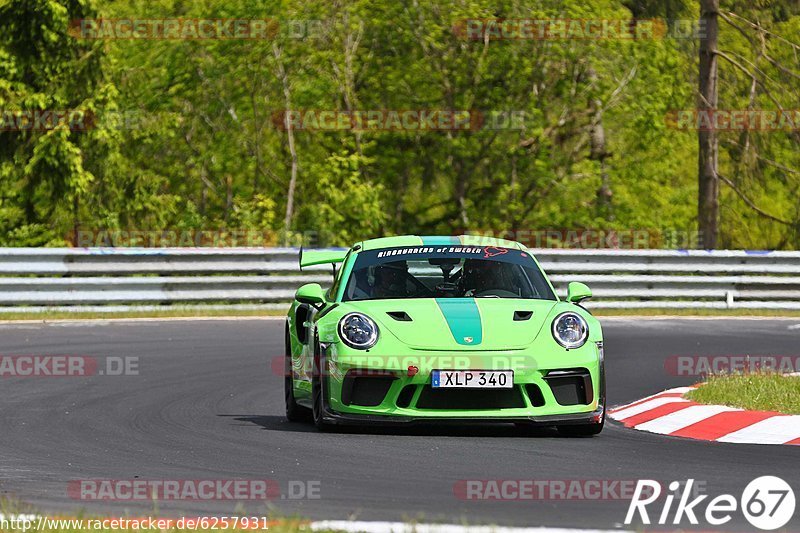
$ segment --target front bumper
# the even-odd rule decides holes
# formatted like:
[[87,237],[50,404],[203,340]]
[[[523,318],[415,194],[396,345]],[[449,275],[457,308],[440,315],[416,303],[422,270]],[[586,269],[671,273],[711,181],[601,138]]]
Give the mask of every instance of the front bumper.
[[[402,365],[373,367],[366,370],[385,372],[383,388],[373,386],[375,377],[365,377],[369,394],[361,394],[347,378],[351,372],[364,369],[364,359],[352,364],[353,359],[323,350],[322,358],[331,373],[323,381],[323,420],[331,424],[411,425],[429,422],[441,423],[514,423],[544,426],[599,423],[604,419],[605,385],[602,343],[588,343],[582,349],[572,350],[568,359],[560,357],[556,365],[551,358],[526,356],[521,364],[514,366],[514,389],[431,389],[430,370],[448,368],[433,356],[430,364],[420,365],[418,374],[411,376],[406,375],[405,360]],[[480,354],[483,362],[498,354]],[[563,394],[565,387],[573,397],[566,400]],[[367,396],[378,398],[371,402]],[[507,352],[500,357],[509,358]]]
[[327,405],[324,407],[323,422],[338,425],[412,426],[417,425],[446,423],[447,424],[483,423],[490,424],[506,424],[511,423],[538,426],[573,425],[600,423],[604,418],[604,406],[599,407],[594,411],[587,413],[581,413],[557,415],[548,415],[521,417],[517,416],[506,417],[502,416],[470,416],[466,417],[450,416],[400,416],[340,413],[331,411]]

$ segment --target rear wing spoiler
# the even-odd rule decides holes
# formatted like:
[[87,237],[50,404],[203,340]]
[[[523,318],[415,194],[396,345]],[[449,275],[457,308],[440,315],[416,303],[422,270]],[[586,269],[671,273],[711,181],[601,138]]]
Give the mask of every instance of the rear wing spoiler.
[[305,250],[301,247],[299,258],[299,263],[301,271],[305,267],[323,264],[332,264],[341,263],[348,252],[348,249],[336,250]]

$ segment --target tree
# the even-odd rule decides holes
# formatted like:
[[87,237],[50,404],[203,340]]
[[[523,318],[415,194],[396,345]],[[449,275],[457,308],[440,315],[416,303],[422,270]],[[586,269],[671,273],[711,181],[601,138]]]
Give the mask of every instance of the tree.
[[[718,154],[718,140],[715,128],[698,128],[698,229],[700,234],[702,247],[709,249],[716,248],[718,235],[719,203]],[[700,115],[710,116],[717,110],[718,102],[717,79],[717,52],[719,0],[700,0],[700,19],[704,34],[700,37],[699,58],[699,93],[697,110]]]
[[[37,245],[62,242],[67,232],[78,224],[81,216],[81,202],[96,177],[87,170],[83,150],[99,132],[87,133],[92,124],[90,116],[111,92],[100,90],[102,49],[96,43],[76,41],[68,32],[70,21],[97,15],[89,0],[10,0],[0,4],[0,107],[3,111],[4,127],[0,128],[0,190],[4,216],[0,222],[0,240],[8,243]],[[38,114],[51,117],[46,126],[16,129],[11,123],[17,117]],[[75,119],[51,119],[58,112]]]

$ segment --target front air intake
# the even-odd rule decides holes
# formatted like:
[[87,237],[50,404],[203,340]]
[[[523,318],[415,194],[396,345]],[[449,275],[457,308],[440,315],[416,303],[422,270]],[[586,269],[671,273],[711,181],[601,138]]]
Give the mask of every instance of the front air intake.
[[342,402],[346,405],[352,405],[368,407],[374,407],[380,405],[386,396],[396,376],[389,374],[384,374],[376,375],[358,371],[351,370],[345,377],[342,384],[342,390],[341,394]]
[[550,371],[544,378],[551,390],[558,404],[563,406],[578,405],[588,405],[592,403],[594,394],[592,385],[591,376],[587,369],[580,368],[576,369],[570,369]]
[[429,385],[424,385],[416,404],[417,409],[462,410],[482,410],[525,407],[525,402],[518,387],[506,389],[486,389],[444,388],[434,389]]

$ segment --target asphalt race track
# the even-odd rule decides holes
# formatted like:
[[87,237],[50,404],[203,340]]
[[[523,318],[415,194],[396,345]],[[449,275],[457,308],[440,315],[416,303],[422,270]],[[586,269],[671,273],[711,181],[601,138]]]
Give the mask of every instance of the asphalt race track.
[[[510,427],[427,428],[322,434],[309,425],[286,422],[283,416],[283,383],[268,361],[283,354],[283,323],[278,320],[230,320],[87,322],[0,325],[0,355],[81,355],[98,357],[138,357],[138,375],[118,376],[0,378],[0,495],[31,503],[43,512],[88,511],[142,516],[154,512],[153,502],[80,501],[67,495],[68,481],[84,479],[275,479],[283,495],[270,503],[271,512],[314,519],[417,520],[455,523],[608,528],[621,527],[629,501],[467,501],[454,496],[454,483],[467,479],[607,480],[700,480],[711,497],[725,493],[738,497],[749,481],[763,475],[777,475],[789,482],[800,497],[800,447],[721,444],[664,437],[626,429],[610,420],[601,436],[588,439],[564,439],[549,429],[530,433]],[[632,401],[670,387],[691,384],[696,379],[676,377],[665,371],[665,359],[672,355],[800,355],[800,320],[647,319],[605,319],[609,406]],[[207,502],[167,501],[157,503],[160,515],[230,514],[237,508],[259,516],[269,512],[263,503],[219,500]],[[288,499],[289,483],[319,481],[319,499]],[[725,529],[753,530],[740,514]],[[787,529],[800,530],[797,511]]]

